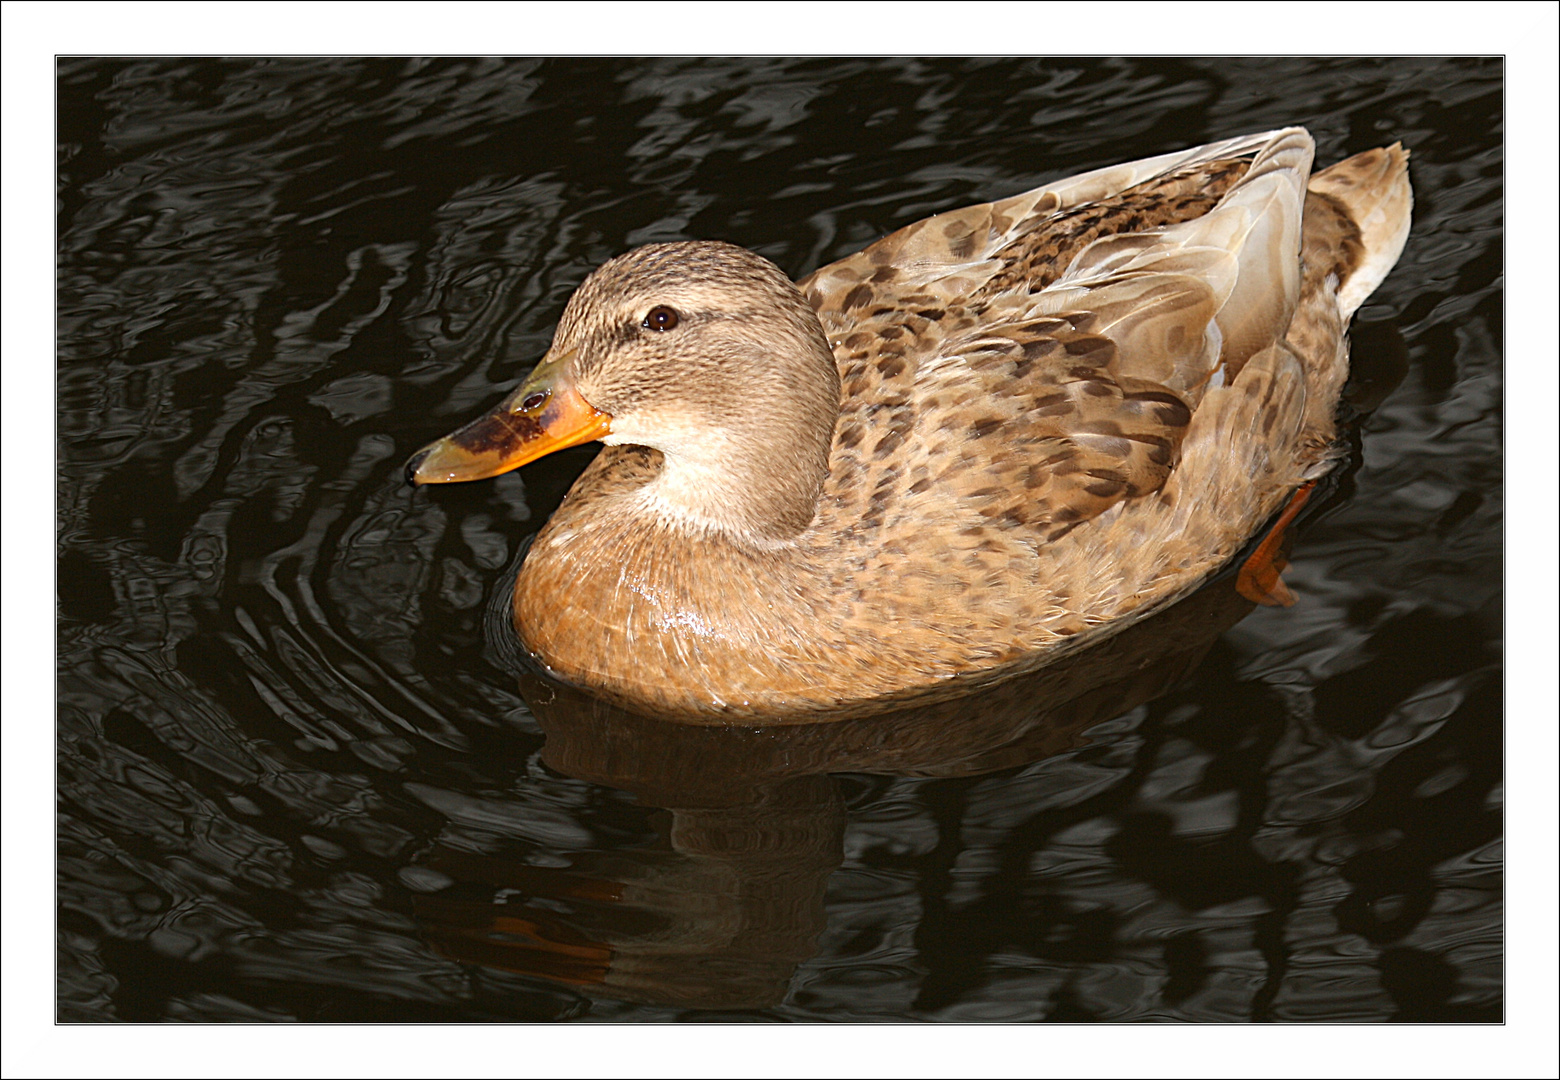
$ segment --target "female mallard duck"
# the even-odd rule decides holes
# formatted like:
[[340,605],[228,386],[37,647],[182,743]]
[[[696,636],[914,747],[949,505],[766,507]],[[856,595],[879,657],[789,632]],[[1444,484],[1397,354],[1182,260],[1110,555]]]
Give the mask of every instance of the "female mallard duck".
[[744,249],[713,241],[648,245],[606,262],[570,298],[546,358],[494,412],[422,450],[407,466],[414,483],[491,477],[560,448],[595,439],[607,444],[533,542],[514,588],[515,621],[522,643],[557,675],[642,711],[708,722],[846,715],[925,695],[940,696],[1041,665],[1183,596],[1229,561],[1290,496],[1336,460],[1334,410],[1347,372],[1346,324],[1395,263],[1407,235],[1411,197],[1402,148],[1370,150],[1312,176],[1313,141],[1304,129],[1284,129],[1087,173],[1012,198],[942,214],[908,226],[793,285],[775,265]]

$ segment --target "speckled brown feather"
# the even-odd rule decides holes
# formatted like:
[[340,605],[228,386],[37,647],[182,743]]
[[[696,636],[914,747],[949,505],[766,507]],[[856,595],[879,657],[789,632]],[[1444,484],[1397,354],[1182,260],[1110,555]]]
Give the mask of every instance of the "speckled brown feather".
[[[516,586],[516,623],[527,646],[559,674],[641,710],[706,722],[850,714],[1031,669],[1184,594],[1227,561],[1300,482],[1329,466],[1334,438],[1332,412],[1347,369],[1345,292],[1364,273],[1379,281],[1401,250],[1409,203],[1404,152],[1397,148],[1360,155],[1310,179],[1310,137],[1292,128],[1090,173],[1016,197],[920,221],[798,283],[820,320],[839,373],[840,404],[817,510],[803,532],[778,544],[646,509],[665,464],[656,452],[624,445],[605,449],[537,539]],[[792,468],[788,442],[758,416],[750,435],[776,474]],[[753,502],[746,485],[709,494],[713,506]]]

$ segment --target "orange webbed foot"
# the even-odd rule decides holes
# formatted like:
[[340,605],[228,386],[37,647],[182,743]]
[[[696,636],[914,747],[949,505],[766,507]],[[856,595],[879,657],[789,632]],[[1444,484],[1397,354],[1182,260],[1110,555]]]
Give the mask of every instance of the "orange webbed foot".
[[1315,480],[1303,484],[1294,494],[1274,525],[1241,567],[1237,575],[1236,588],[1241,595],[1254,602],[1266,606],[1292,606],[1297,598],[1280,576],[1287,563],[1282,551],[1285,530],[1306,503],[1315,487]]

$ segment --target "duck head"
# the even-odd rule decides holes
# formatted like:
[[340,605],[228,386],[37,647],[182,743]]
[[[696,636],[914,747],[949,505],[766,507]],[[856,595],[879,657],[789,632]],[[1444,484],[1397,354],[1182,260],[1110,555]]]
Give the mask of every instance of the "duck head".
[[741,247],[716,241],[648,245],[613,259],[592,273],[569,300],[550,349],[523,384],[490,413],[424,448],[407,463],[407,478],[415,484],[472,480],[498,475],[559,449],[594,440],[655,448],[665,457],[661,473],[640,494],[645,510],[694,529],[714,529],[763,545],[791,540],[811,522],[827,473],[840,392],[839,374],[819,320],[795,286],[775,264]]

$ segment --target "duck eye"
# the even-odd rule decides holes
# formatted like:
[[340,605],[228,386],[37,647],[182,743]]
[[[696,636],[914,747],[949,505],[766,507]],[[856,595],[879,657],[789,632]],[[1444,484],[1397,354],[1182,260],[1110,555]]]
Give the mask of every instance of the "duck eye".
[[644,328],[660,331],[667,331],[675,328],[679,323],[679,314],[670,307],[662,305],[652,308],[647,314],[642,324]]

